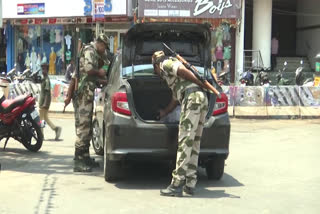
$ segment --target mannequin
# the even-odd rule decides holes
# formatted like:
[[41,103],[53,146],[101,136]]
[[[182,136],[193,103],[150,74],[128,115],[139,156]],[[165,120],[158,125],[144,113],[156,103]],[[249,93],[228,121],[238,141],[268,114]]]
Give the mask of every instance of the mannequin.
[[32,51],[30,55],[31,59],[32,67],[32,72],[35,72],[37,69],[36,63],[37,61],[37,55],[35,51],[35,49],[36,48],[32,47]]
[[40,70],[40,73],[42,73],[41,70],[41,56],[39,52],[38,54],[36,64],[36,71]]
[[47,58],[45,53],[43,53],[43,57],[41,63],[47,63]]
[[24,65],[25,65],[28,70],[30,67],[30,59],[28,51],[26,56]]
[[49,58],[49,73],[50,75],[54,75],[56,74],[56,70],[55,66],[56,60],[57,57],[53,47],[51,47],[51,52]]

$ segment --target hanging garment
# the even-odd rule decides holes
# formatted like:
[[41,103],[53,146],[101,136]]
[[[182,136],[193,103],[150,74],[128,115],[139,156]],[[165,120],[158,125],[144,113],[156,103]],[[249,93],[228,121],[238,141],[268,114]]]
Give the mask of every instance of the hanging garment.
[[56,66],[55,68],[56,57],[57,57],[55,52],[51,52],[49,58],[49,74],[51,75],[55,75],[56,73]]
[[219,27],[216,32],[216,38],[217,42],[216,46],[223,46],[223,41],[222,43],[223,39],[223,32],[221,28]]
[[55,37],[56,35],[55,41],[56,43],[60,43],[62,39],[61,32],[61,30],[59,29],[55,29]]
[[33,28],[29,28],[28,33],[28,37],[32,40],[34,36],[34,29]]
[[228,60],[232,59],[231,58],[231,46],[228,46],[224,47],[224,52],[223,59]]
[[216,59],[219,60],[223,60],[223,47],[221,46],[217,46],[216,49]]
[[37,59],[37,55],[35,51],[32,51],[30,55],[31,57],[32,68],[32,72],[35,72],[37,68],[36,65]]
[[68,64],[71,59],[71,52],[72,51],[68,50],[65,55],[66,55],[66,60]]
[[54,29],[51,29],[50,32],[50,43],[55,43],[55,38],[56,40]]
[[30,68],[30,62],[29,53],[27,53],[25,60],[25,64],[26,68]]
[[69,34],[65,36],[66,46],[67,44],[67,49],[70,50],[71,44],[71,38],[72,38]]
[[230,26],[226,24],[222,26],[223,28],[223,40],[226,41],[230,41],[231,40],[230,27]]

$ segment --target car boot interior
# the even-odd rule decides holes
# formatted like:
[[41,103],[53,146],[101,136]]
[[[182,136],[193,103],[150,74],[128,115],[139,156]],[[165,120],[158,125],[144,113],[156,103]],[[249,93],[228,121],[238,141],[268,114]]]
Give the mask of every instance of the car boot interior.
[[134,105],[137,112],[140,117],[144,120],[159,121],[158,114],[159,116],[159,110],[164,108],[168,105],[171,100],[172,96],[172,92],[167,85],[166,82],[157,77],[145,77],[137,78],[136,78],[128,80],[128,81],[131,86],[134,101]]

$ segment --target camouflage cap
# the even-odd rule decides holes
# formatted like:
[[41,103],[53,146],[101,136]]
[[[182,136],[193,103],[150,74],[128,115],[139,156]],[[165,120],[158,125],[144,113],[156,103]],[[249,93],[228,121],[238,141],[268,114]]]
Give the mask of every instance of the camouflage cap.
[[107,46],[109,46],[109,39],[105,34],[101,33],[98,37],[98,41],[104,42],[103,43]]
[[163,61],[165,57],[165,53],[162,51],[158,51],[154,52],[154,53],[152,57],[152,64],[156,64],[161,62]]

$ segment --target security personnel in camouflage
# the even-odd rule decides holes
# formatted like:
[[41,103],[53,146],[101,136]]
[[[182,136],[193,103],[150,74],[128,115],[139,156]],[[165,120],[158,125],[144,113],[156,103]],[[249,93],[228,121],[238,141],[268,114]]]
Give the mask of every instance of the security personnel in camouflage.
[[91,43],[83,48],[80,52],[79,71],[79,82],[76,95],[73,99],[73,103],[75,111],[76,140],[75,145],[74,172],[91,172],[93,167],[98,167],[99,165],[91,157],[90,159],[89,150],[90,142],[92,138],[92,123],[93,109],[94,93],[95,89],[98,84],[106,84],[106,70],[102,67],[109,66],[110,62],[107,58],[106,52],[109,42],[107,36],[101,34],[96,41]]
[[152,61],[155,73],[165,80],[172,91],[173,96],[171,101],[165,109],[160,110],[160,118],[171,112],[179,103],[181,106],[181,111],[179,127],[178,146],[176,163],[176,167],[172,174],[172,180],[170,185],[165,189],[160,191],[161,195],[168,196],[182,196],[182,191],[192,196],[197,180],[197,174],[198,160],[200,149],[200,142],[205,121],[205,117],[208,109],[208,100],[206,94],[203,90],[204,87],[201,81],[196,78],[193,73],[184,66],[180,61],[175,58],[168,58],[167,60],[163,51],[156,51],[152,57]]

